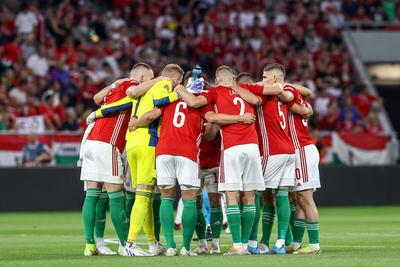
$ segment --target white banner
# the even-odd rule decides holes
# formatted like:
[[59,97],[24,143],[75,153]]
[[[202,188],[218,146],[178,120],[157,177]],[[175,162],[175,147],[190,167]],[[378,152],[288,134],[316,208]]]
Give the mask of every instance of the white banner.
[[41,134],[45,132],[45,123],[44,116],[40,115],[36,115],[38,116],[21,117],[17,117],[16,122],[16,126],[18,133],[23,134],[28,134],[32,133]]

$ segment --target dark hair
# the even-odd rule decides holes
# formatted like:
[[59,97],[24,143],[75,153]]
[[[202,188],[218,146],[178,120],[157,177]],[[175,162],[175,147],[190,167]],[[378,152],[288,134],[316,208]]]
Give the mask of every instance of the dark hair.
[[247,78],[245,77],[249,78],[254,81],[254,79],[252,75],[250,73],[246,72],[242,72],[238,74],[235,79],[236,81],[237,82],[242,79]]
[[282,64],[276,63],[271,63],[273,64],[269,64],[265,66],[263,70],[264,72],[276,69],[281,71],[283,74],[284,77],[286,74],[285,68]]

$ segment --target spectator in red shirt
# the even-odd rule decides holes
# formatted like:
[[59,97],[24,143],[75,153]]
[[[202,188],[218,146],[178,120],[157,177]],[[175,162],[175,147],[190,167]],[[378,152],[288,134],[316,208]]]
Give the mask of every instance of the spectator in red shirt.
[[370,112],[374,106],[374,111],[380,110],[380,107],[381,109],[383,103],[383,99],[379,97],[370,94],[368,88],[365,86],[363,86],[360,92],[357,94],[353,96],[353,102],[361,116],[365,116],[370,113]]

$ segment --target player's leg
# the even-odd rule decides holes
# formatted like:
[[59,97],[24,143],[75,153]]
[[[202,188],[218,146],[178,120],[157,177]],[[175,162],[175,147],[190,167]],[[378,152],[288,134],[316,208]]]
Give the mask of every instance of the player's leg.
[[242,193],[243,212],[242,219],[242,239],[241,239],[243,247],[247,250],[248,246],[248,243],[250,236],[254,223],[256,215],[255,198],[255,191],[247,191]]
[[190,245],[194,232],[197,219],[197,211],[196,198],[196,194],[199,189],[198,187],[193,189],[193,187],[188,187],[181,184],[181,190],[184,209],[183,207],[182,219],[183,239],[183,244],[180,253],[181,256],[196,256],[197,254],[191,251]]
[[290,220],[290,207],[288,195],[288,187],[281,186],[275,191],[275,195],[278,219],[278,235],[277,240],[272,250],[272,253],[281,254],[286,254],[285,242],[286,234],[289,226]]
[[221,194],[217,193],[211,193],[210,191],[209,196],[211,209],[210,218],[210,222],[212,234],[212,242],[211,251],[209,251],[213,254],[217,254],[221,253],[220,248],[220,237],[222,228],[223,220],[223,215],[221,205]]
[[127,191],[125,193],[125,212],[128,219],[130,220],[131,213],[132,209],[132,207],[135,201],[135,197],[136,193],[135,192]]
[[195,229],[197,218],[197,214],[196,195],[200,188],[200,181],[198,178],[199,171],[199,167],[197,163],[185,157],[179,156],[175,156],[176,164],[176,171],[177,179],[180,185],[182,195],[183,205],[182,219],[183,237],[183,245],[179,255],[184,256],[196,256],[198,255],[191,250],[190,245]]
[[308,232],[310,244],[296,252],[296,254],[315,254],[320,253],[319,234],[319,213],[313,198],[313,193],[315,189],[320,187],[319,171],[318,167],[319,161],[319,155],[318,151],[314,145],[309,145],[299,149],[300,154],[303,158],[304,163],[301,167],[300,172],[302,175],[302,184],[295,187],[297,194],[297,198],[300,205],[304,212],[306,221],[307,232]]
[[262,220],[262,237],[260,247],[260,253],[263,254],[268,254],[269,252],[269,244],[273,226],[275,215],[275,198],[270,189],[264,191],[263,197],[263,201],[264,207],[263,205]]
[[228,223],[230,228],[233,246],[227,254],[228,255],[241,255],[242,246],[241,231],[241,220],[240,215],[239,202],[240,196],[239,191],[227,191],[225,192],[227,204],[227,215]]
[[198,254],[208,254],[207,244],[206,237],[206,226],[207,228],[205,217],[203,210],[203,199],[201,189],[200,189],[197,194],[196,198],[197,212],[197,219],[195,229],[196,234],[198,238],[199,244],[198,248],[194,251]]
[[123,184],[106,183],[105,186],[107,190],[109,199],[110,213],[111,219],[119,239],[121,247],[124,247],[127,239],[128,229],[127,221],[124,202],[125,202],[125,195],[123,189]]
[[130,167],[133,184],[136,188],[136,195],[134,204],[133,204],[131,213],[127,244],[125,248],[125,255],[130,256],[152,256],[152,254],[140,249],[137,245],[137,241],[140,233],[143,228],[149,243],[154,244],[155,243],[154,230],[154,221],[152,205],[152,201],[155,179],[154,158],[155,150],[145,146],[131,148],[127,153],[128,163]]
[[261,197],[264,193],[261,191],[256,191],[255,196],[255,216],[254,221],[250,235],[248,243],[248,251],[253,254],[260,254],[260,253],[257,240],[258,240],[258,228],[261,215],[261,209],[260,205]]
[[175,186],[176,182],[176,174],[175,169],[176,163],[174,157],[169,155],[161,155],[156,158],[157,181],[157,185],[160,189],[161,193],[160,220],[166,242],[166,247],[167,249],[165,253],[166,256],[176,256],[176,244],[174,238],[174,204],[176,192]]
[[95,226],[96,238],[96,246],[100,254],[105,255],[115,255],[116,253],[106,246],[105,242],[104,241],[104,234],[106,222],[106,208],[109,201],[108,195],[103,186],[103,190],[99,198],[96,208],[96,222]]
[[306,226],[309,238],[309,249],[306,247],[298,251],[300,255],[303,253],[311,254],[320,253],[319,234],[319,216],[317,208],[313,199],[313,189],[307,189],[309,190],[301,191],[297,192],[299,204],[304,212],[305,217],[306,221]]
[[178,202],[175,216],[174,227],[175,230],[182,230],[182,216],[183,206],[182,197],[181,199],[180,197]]
[[85,256],[97,255],[98,253],[95,242],[94,236],[94,232],[96,217],[96,207],[101,191],[102,184],[94,181],[85,180],[87,191],[86,189],[86,194],[84,202],[82,209],[82,214],[84,230],[86,245],[84,253]]
[[[290,222],[286,235],[285,241],[285,245],[287,248],[291,247],[293,240],[292,229],[293,229],[296,218],[296,210],[295,197],[295,193],[289,190],[289,194],[290,212]],[[290,252],[292,252],[291,249]]]
[[291,249],[294,252],[300,249],[302,244],[302,242],[306,227],[305,213],[297,200],[296,207],[296,218],[293,227],[292,231],[293,235],[293,240],[292,244]]
[[160,231],[161,227],[160,218],[160,214],[161,196],[160,191],[158,187],[156,187],[154,191],[153,204],[153,208],[154,226],[154,234],[157,242],[160,243]]
[[[174,184],[172,188],[165,187],[165,189],[160,189],[161,193],[161,197],[160,216],[161,226],[163,231],[167,249],[165,255],[168,256],[177,256],[176,249],[176,244],[174,238],[174,216],[173,218],[174,210],[174,203],[176,191]],[[160,178],[157,180],[160,181]],[[171,187],[172,185],[168,186]]]

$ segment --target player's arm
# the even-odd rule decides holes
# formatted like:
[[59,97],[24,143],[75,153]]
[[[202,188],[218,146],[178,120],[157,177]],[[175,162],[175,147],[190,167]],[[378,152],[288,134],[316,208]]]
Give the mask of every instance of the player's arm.
[[288,85],[295,88],[303,97],[306,97],[311,96],[312,92],[310,89],[301,85],[295,84],[291,84],[285,83],[285,85]]
[[279,94],[277,96],[281,101],[286,102],[290,102],[294,100],[294,95],[290,91],[284,90]]
[[196,96],[189,92],[182,86],[177,86],[175,89],[175,90],[178,94],[178,95],[189,107],[198,108],[202,106],[207,105],[207,99],[203,96],[202,95]]
[[118,112],[124,111],[132,108],[132,99],[127,96],[115,102],[105,105],[102,106],[94,112],[90,113],[86,120],[88,124],[93,123],[96,119],[105,117],[110,116]]
[[107,86],[100,91],[93,97],[93,101],[98,105],[101,105],[104,98],[109,94],[111,90],[115,88],[121,83],[129,80],[128,78],[124,78],[116,81],[110,85]]
[[179,85],[175,87],[175,91],[171,92],[163,88],[157,88],[153,97],[153,105],[156,107],[162,107],[170,104],[178,100],[179,100],[179,95],[176,90],[176,88],[180,87],[184,87],[181,85]]
[[262,99],[248,90],[246,90],[235,83],[231,85],[231,88],[245,100],[245,101],[254,106],[258,106],[262,104]]
[[134,98],[136,98],[146,93],[153,85],[162,80],[166,80],[170,81],[171,80],[167,77],[161,76],[158,77],[153,79],[145,82],[140,83],[139,85],[131,86],[128,89],[127,87],[126,93],[129,97]]
[[306,103],[306,106],[301,105],[296,103],[294,103],[290,109],[291,112],[298,114],[304,118],[308,118],[312,116],[313,114],[313,110],[310,104]]
[[220,129],[218,125],[210,122],[209,121],[206,125],[205,134],[206,139],[209,141],[210,141],[214,140],[216,136],[219,132]]
[[133,131],[138,128],[145,127],[146,127],[162,115],[162,111],[160,109],[156,108],[143,114],[140,118],[132,117],[128,127],[129,131]]
[[263,87],[262,94],[262,95],[269,96],[276,96],[283,92],[283,86],[280,84],[279,83],[271,84],[260,82],[259,82],[255,84],[257,85],[261,85]]
[[205,115],[206,120],[209,122],[223,126],[227,125],[240,123],[249,124],[254,123],[256,120],[256,116],[253,114],[249,113],[245,113],[242,115],[231,115],[220,113],[211,112],[207,112]]

